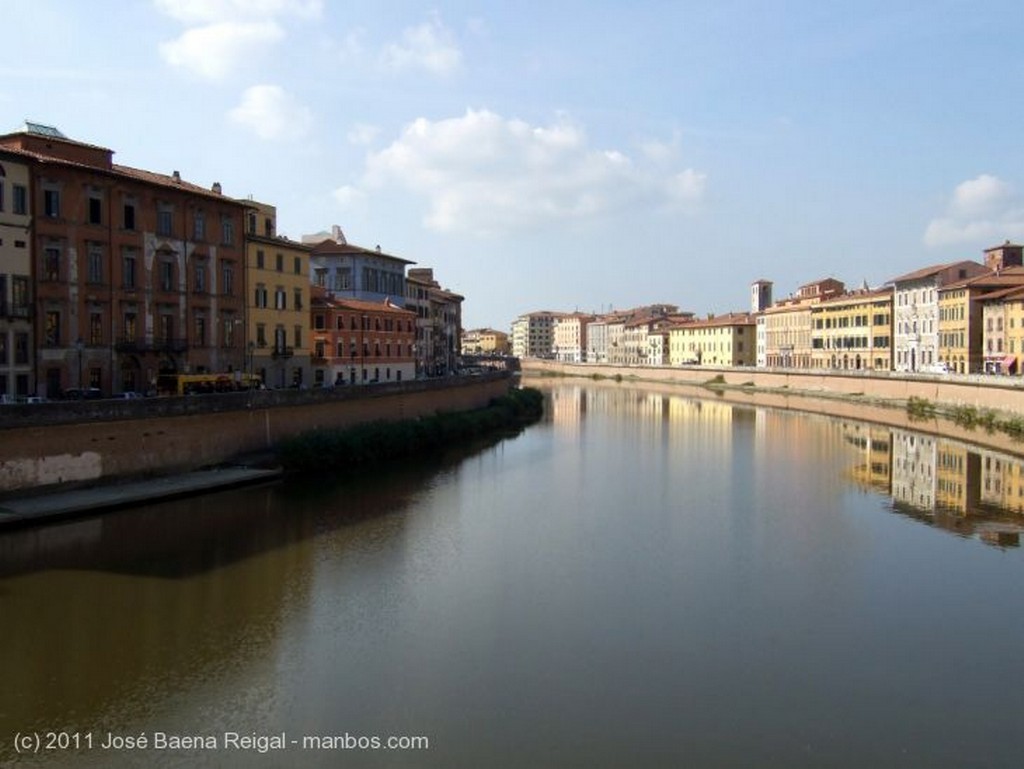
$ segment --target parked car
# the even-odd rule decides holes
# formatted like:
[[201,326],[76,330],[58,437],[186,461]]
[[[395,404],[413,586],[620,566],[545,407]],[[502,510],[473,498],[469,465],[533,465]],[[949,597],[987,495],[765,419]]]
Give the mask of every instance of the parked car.
[[144,395],[138,392],[130,391],[126,391],[112,396],[116,399],[132,400],[137,399],[143,399]]
[[62,397],[65,400],[94,400],[103,398],[103,392],[98,388],[69,388],[63,392]]
[[48,399],[42,396],[29,396],[25,398],[25,403],[30,404],[39,404],[48,402]]

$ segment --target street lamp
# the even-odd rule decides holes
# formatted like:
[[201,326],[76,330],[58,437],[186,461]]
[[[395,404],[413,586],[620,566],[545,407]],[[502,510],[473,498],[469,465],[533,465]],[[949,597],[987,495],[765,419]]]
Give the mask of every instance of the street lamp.
[[84,340],[80,337],[75,341],[75,346],[78,356],[78,377],[77,382],[79,389],[82,389],[82,367],[84,344]]
[[254,384],[253,380],[254,370],[254,353],[256,345],[254,341],[250,340],[247,345],[248,358],[249,387],[251,390]]

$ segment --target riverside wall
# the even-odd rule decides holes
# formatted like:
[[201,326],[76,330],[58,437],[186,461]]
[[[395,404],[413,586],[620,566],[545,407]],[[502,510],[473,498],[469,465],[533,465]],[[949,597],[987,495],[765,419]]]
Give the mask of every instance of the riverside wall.
[[759,369],[750,367],[729,368],[616,366],[562,363],[544,360],[524,359],[522,363],[523,373],[614,378],[691,385],[703,385],[720,377],[719,382],[724,385],[830,396],[857,396],[884,401],[907,402],[911,397],[924,398],[934,403],[954,406],[966,406],[1024,415],[1024,379],[978,375],[967,376],[932,374],[868,374],[864,372],[815,372]]
[[484,407],[494,398],[507,393],[512,381],[505,373],[318,392],[257,392],[118,402],[107,401],[4,407],[0,417],[0,495],[18,494],[70,484],[84,485],[106,480],[183,472],[226,462],[240,456],[273,449],[282,440],[319,428],[340,428],[379,420],[388,421]]

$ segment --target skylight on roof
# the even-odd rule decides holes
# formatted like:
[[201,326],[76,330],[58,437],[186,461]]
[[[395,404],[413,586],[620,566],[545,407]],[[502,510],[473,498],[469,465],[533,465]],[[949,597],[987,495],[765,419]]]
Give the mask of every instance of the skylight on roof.
[[55,127],[26,121],[23,130],[29,133],[61,139],[67,139],[67,137]]

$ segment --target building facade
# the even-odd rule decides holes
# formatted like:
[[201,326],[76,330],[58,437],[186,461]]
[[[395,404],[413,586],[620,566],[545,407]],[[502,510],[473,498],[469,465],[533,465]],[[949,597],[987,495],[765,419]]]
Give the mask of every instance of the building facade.
[[756,317],[749,313],[732,313],[676,324],[669,330],[668,361],[671,366],[693,365],[712,366],[753,366],[756,362]]
[[[970,260],[945,264],[930,266],[890,280],[894,288],[893,307],[893,324],[894,351],[893,366],[895,371],[912,372],[930,369],[940,362],[939,313],[939,289],[950,284],[988,273],[988,267]],[[967,320],[965,308],[963,321]]]
[[248,200],[246,216],[246,245],[245,278],[248,365],[251,372],[258,373],[266,386],[275,388],[308,386],[311,382],[310,291],[310,246],[276,236],[276,207]]
[[0,137],[0,147],[27,160],[31,177],[30,208],[35,212],[32,245],[35,303],[36,391],[53,398],[69,387],[95,387],[105,393],[151,389],[159,373],[239,371],[246,365],[243,291],[244,205],[223,195],[217,182],[209,190],[184,181],[176,171],[168,176],[112,163],[113,150],[69,139],[54,128],[27,123],[21,131]]
[[416,268],[408,270],[407,283],[406,307],[416,314],[416,336],[414,344],[417,377],[428,377],[443,376],[456,372],[458,368],[458,359],[461,349],[461,308],[464,298],[460,295],[443,288],[434,278],[433,270],[429,268]]
[[22,399],[37,392],[34,368],[35,351],[32,277],[32,214],[30,188],[30,168],[25,158],[0,151],[0,403]]
[[823,301],[811,307],[812,335],[811,366],[815,368],[838,370],[862,370],[891,371],[892,364],[892,289],[887,288],[875,290],[864,289],[846,293],[838,297]]
[[357,385],[407,381],[414,378],[416,370],[413,351],[416,315],[410,310],[401,308],[389,301],[370,302],[339,297],[317,285],[312,290],[311,306],[313,357],[313,386]]
[[467,331],[462,335],[461,348],[463,355],[472,355],[476,354],[491,355],[495,354],[505,355],[510,352],[509,334],[490,328],[484,328]]
[[844,293],[844,284],[832,277],[802,285],[794,295],[769,307],[764,310],[764,358],[766,366],[772,367],[808,369],[812,367],[813,353],[811,309],[814,305]]
[[562,316],[555,321],[553,332],[552,352],[556,359],[562,362],[575,363],[584,363],[587,359],[588,331],[589,326],[596,318],[592,315],[577,313],[571,313]]

